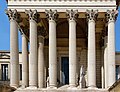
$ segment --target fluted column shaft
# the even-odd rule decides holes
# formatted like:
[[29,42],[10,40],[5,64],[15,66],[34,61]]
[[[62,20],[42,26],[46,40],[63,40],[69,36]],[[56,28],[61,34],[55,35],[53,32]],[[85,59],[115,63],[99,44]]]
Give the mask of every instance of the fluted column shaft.
[[38,58],[37,53],[38,55],[37,46],[37,21],[36,23],[37,19],[36,17],[37,15],[37,11],[36,10],[32,11],[33,10],[29,10],[25,12],[29,15],[30,32],[30,50],[29,65],[29,87],[37,87],[38,85]]
[[108,59],[109,57],[108,66],[108,87],[112,86],[112,85],[115,81],[115,74],[116,76],[115,71],[115,11],[108,10],[107,12],[108,16]]
[[52,87],[57,87],[57,59],[56,44],[56,23],[57,11],[55,10],[46,10],[46,14],[48,18],[49,22],[49,86]]
[[96,54],[95,39],[95,19],[97,12],[98,11],[89,10],[91,11],[87,11],[88,17],[89,17],[88,20],[88,86],[89,88],[93,88],[96,87]]
[[77,58],[76,53],[76,23],[75,18],[77,14],[77,11],[69,10],[67,10],[69,22],[69,84],[71,87],[75,87],[76,85],[76,56]]
[[13,10],[7,10],[6,12],[9,17],[10,21],[10,69],[11,67],[10,71],[11,69],[10,76],[10,86],[15,87],[15,88],[19,86],[19,56],[18,41],[18,32],[17,17],[17,11],[15,10],[11,11]]
[[25,34],[22,34],[22,86],[24,87],[28,87],[29,81],[29,70],[28,69],[29,67],[28,63],[29,65],[28,60],[28,42],[26,36],[25,38]]
[[39,88],[43,88],[44,82],[44,40],[43,36],[38,36],[39,43],[38,48],[38,86]]

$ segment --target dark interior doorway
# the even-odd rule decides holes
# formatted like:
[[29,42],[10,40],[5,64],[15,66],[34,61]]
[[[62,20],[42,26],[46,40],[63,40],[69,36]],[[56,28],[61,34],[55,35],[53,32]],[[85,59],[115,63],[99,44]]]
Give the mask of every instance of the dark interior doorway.
[[62,76],[63,82],[62,80],[63,84],[69,84],[69,57],[61,57],[61,64]]

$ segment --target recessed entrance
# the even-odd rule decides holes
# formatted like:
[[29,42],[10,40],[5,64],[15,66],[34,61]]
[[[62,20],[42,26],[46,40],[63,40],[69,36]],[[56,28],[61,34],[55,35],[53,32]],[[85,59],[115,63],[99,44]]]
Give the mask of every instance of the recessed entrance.
[[61,57],[61,64],[62,78],[62,84],[65,84],[63,85],[68,84],[69,84],[69,57]]

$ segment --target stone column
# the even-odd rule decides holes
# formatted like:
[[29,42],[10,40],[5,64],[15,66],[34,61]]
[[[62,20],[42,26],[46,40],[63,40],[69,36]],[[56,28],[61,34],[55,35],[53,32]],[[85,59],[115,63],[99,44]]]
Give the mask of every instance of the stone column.
[[108,87],[112,86],[112,85],[115,81],[115,74],[116,76],[115,69],[115,20],[116,12],[113,10],[108,10],[107,12],[108,26],[108,59],[109,57],[108,66]]
[[38,38],[38,43],[39,41],[38,48],[38,86],[39,88],[43,88],[44,82],[44,37],[41,35],[39,35]]
[[11,70],[10,75],[10,86],[17,88],[19,85],[19,56],[18,41],[18,27],[17,20],[18,14],[16,10],[11,11],[13,10],[7,10],[6,12],[9,17],[10,21],[10,66]]
[[96,86],[96,54],[95,39],[95,20],[97,16],[98,11],[97,10],[93,11],[95,10],[87,10],[87,14],[88,24],[88,87],[91,88],[95,88]]
[[46,10],[46,16],[48,17],[49,23],[49,86],[52,87],[57,87],[57,59],[56,44],[56,26],[57,12],[56,10]]
[[[101,49],[102,50],[101,53],[101,79],[102,85],[102,89],[105,88],[105,84],[104,71],[104,46],[102,46]],[[102,43],[101,42],[101,44],[102,44]]]
[[73,11],[74,10],[67,10],[67,13],[69,21],[69,83],[70,87],[75,87],[76,85],[76,22],[77,14],[77,10]]
[[38,55],[37,46],[37,12],[35,9],[34,11],[30,10],[26,10],[26,14],[27,13],[29,17],[30,29],[30,51],[29,66],[29,87],[32,88],[36,88],[38,85],[38,58],[37,53]]
[[29,81],[29,72],[28,67],[29,69],[28,63],[29,65],[28,60],[28,42],[26,37],[24,33],[22,33],[22,86],[24,87],[28,87]]
[[107,88],[108,78],[108,57],[107,44],[107,35],[104,39],[104,69],[105,81],[105,88]]

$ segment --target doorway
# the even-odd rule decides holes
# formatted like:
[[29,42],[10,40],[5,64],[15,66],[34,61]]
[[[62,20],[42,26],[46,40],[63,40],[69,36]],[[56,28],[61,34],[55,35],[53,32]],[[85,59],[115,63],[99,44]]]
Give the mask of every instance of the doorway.
[[62,83],[63,85],[68,84],[69,84],[69,57],[61,57],[61,64],[62,78]]

